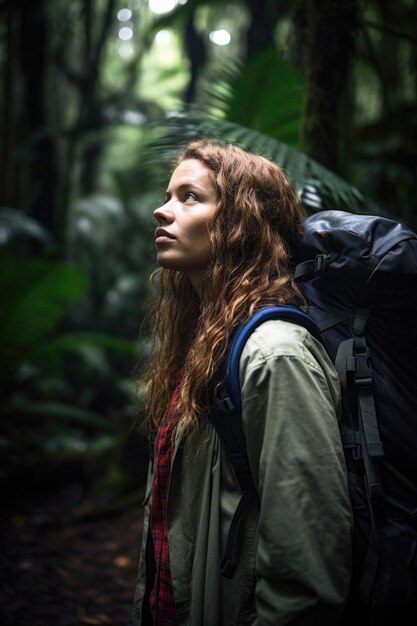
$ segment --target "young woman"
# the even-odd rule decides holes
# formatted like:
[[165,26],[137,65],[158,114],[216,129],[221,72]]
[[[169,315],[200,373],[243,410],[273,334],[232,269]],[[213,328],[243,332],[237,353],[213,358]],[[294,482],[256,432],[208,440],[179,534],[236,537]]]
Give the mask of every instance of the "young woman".
[[263,157],[211,141],[197,141],[187,145],[171,177],[163,206],[155,210],[159,295],[153,319],[154,347],[147,377],[147,414],[151,427],[154,452],[150,466],[141,555],[134,607],[134,624],[162,626],[338,625],[348,593],[351,568],[351,513],[344,460],[338,427],[340,393],[337,375],[321,344],[299,325],[280,320],[267,321],[257,328],[247,341],[239,362],[242,399],[242,419],[251,471],[260,501],[253,500],[244,514],[238,534],[239,561],[233,578],[221,576],[220,567],[230,525],[241,493],[232,464],[211,423],[207,390],[224,358],[233,329],[261,306],[278,303],[305,306],[304,298],[293,279],[293,263],[302,230],[303,211],[295,193],[279,167]]

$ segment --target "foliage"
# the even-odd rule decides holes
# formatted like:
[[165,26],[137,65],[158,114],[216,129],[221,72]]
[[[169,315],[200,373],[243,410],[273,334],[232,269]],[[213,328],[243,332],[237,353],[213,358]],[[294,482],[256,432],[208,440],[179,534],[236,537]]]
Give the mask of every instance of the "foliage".
[[18,259],[3,253],[2,258],[2,272],[0,278],[0,293],[4,304],[0,313],[0,338],[2,349],[0,365],[2,374],[1,383],[3,390],[10,381],[9,377],[24,361],[34,359],[41,348],[45,339],[52,333],[63,316],[67,304],[80,296],[85,285],[84,277],[78,268],[62,262],[52,263],[48,259],[32,258]]
[[[311,209],[326,208],[335,208],[362,212],[367,204],[358,190],[310,157],[273,138],[246,127],[224,120],[215,119],[196,112],[171,115],[163,122],[164,135],[148,145],[143,157],[156,167],[172,162],[180,146],[193,139],[203,137],[209,137],[233,143],[243,148],[265,156],[280,165],[286,172],[300,194]],[[314,202],[308,200],[313,194]]]
[[[148,277],[154,266],[152,210],[159,204],[172,161],[185,141],[203,136],[229,141],[274,160],[287,172],[309,210],[340,208],[361,212],[385,212],[417,227],[415,124],[416,69],[415,2],[404,0],[394,3],[357,0],[359,25],[349,75],[338,95],[343,109],[338,124],[341,172],[339,177],[299,150],[299,139],[305,111],[307,61],[301,54],[309,28],[305,10],[307,0],[280,3],[237,0],[226,5],[220,0],[189,0],[162,16],[153,15],[148,2],[130,1],[131,17],[122,24],[117,11],[127,6],[120,0],[4,4],[4,28],[0,30],[0,67],[4,86],[0,99],[3,135],[0,175],[0,225],[2,310],[0,316],[3,429],[0,446],[3,471],[29,464],[29,459],[98,458],[88,465],[99,476],[117,475],[121,464],[108,461],[124,454],[123,444],[134,422],[135,366],[140,366],[148,351],[148,338],[139,332],[147,310]],[[219,27],[230,30],[230,46],[214,46],[208,35]],[[330,50],[326,36],[317,41],[317,55]],[[126,43],[119,35],[123,25],[131,29],[132,37]],[[273,7],[273,21],[266,23],[266,6]],[[327,137],[328,128],[325,122],[320,128]],[[167,28],[164,45],[159,34]]]
[[[61,463],[67,458],[107,452],[120,445],[121,432],[133,423],[132,409],[133,381],[120,376],[115,380],[112,364],[126,363],[126,356],[132,365],[137,356],[137,345],[124,337],[104,333],[74,332],[70,318],[70,305],[75,305],[86,291],[86,273],[77,265],[44,256],[19,256],[11,251],[13,240],[9,238],[7,247],[1,251],[0,296],[4,304],[0,314],[0,340],[2,347],[0,363],[3,424],[0,440],[0,477],[2,481],[22,467],[29,467],[39,458],[61,458]],[[37,238],[42,230],[34,221],[18,215],[7,212],[8,233],[29,233]],[[110,396],[103,391],[112,385]],[[120,406],[124,406],[124,416],[120,415]]]
[[2,207],[0,210],[0,246],[4,246],[9,242],[18,237],[29,237],[40,241],[44,243],[50,240],[50,233],[37,221],[23,213],[25,212],[10,208]]
[[99,331],[113,334],[116,327],[119,335],[134,340],[138,339],[140,325],[146,309],[146,297],[149,275],[153,268],[154,228],[152,210],[157,204],[156,196],[161,194],[155,190],[147,194],[143,190],[139,199],[132,190],[133,180],[141,177],[137,170],[131,180],[124,172],[114,171],[113,176],[115,193],[113,195],[101,193],[79,198],[72,208],[71,217],[71,226],[68,233],[68,250],[69,258],[77,261],[88,277],[88,288],[76,307],[72,307],[71,318],[78,328],[90,328],[93,332]]
[[[415,138],[417,131],[417,107],[415,103],[402,102],[397,105],[395,109],[382,115],[375,121],[362,126],[357,132],[358,142],[356,150],[357,154],[357,171],[358,183],[366,192],[368,196],[384,202],[385,210],[413,228],[417,231],[417,213],[415,201],[417,194],[417,146]],[[403,135],[406,128],[408,133]]]
[[201,85],[196,99],[196,105],[204,116],[222,118],[250,129],[257,131],[295,148],[299,141],[299,128],[302,110],[302,92],[303,82],[299,72],[279,55],[275,48],[268,48],[245,63],[243,61],[224,63],[217,62],[212,66]]

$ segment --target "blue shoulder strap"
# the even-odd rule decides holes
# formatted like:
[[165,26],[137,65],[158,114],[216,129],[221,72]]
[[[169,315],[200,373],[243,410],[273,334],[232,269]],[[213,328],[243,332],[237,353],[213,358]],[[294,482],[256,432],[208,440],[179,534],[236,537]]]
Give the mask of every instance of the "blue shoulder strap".
[[288,305],[278,305],[274,306],[269,306],[258,309],[248,321],[235,329],[232,335],[227,357],[225,361],[226,366],[225,377],[225,382],[233,404],[238,412],[241,413],[241,401],[239,371],[239,362],[242,351],[247,340],[256,327],[268,320],[278,319],[291,322],[296,323],[304,327],[317,339],[321,342],[321,335],[319,329],[309,316],[297,307]]

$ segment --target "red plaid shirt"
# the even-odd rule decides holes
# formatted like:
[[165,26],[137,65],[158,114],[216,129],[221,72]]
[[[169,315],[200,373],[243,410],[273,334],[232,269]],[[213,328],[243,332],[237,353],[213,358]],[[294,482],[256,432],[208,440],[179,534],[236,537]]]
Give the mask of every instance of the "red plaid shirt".
[[151,592],[149,601],[151,614],[155,626],[175,626],[175,607],[170,570],[167,515],[167,497],[170,481],[171,464],[173,455],[173,437],[175,422],[173,411],[173,407],[176,396],[174,395],[171,400],[165,414],[158,427],[154,443],[155,453],[155,468],[152,493],[150,527],[154,548],[156,573],[154,586]]

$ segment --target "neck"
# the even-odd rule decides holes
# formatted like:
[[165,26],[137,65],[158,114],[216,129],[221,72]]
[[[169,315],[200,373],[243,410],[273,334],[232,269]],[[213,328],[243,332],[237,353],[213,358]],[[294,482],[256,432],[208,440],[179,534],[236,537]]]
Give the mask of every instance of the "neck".
[[195,291],[200,299],[201,299],[202,291],[202,286],[201,273],[199,272],[189,272],[191,273],[186,273],[187,278],[189,279]]

